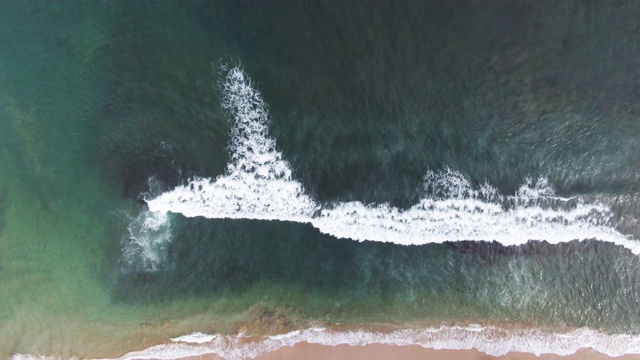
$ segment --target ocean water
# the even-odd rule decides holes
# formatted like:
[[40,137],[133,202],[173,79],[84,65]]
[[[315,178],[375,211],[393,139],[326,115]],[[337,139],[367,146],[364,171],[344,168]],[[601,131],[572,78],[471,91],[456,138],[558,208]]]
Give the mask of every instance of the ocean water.
[[636,2],[430,2],[257,1],[55,2],[26,1],[0,3],[0,357],[39,355],[88,358],[170,358],[214,352],[234,360],[303,341],[326,344],[413,343],[436,348],[477,348],[493,356],[512,351],[567,354],[587,346],[612,355],[640,352],[640,105],[640,31],[636,24],[640,9]]

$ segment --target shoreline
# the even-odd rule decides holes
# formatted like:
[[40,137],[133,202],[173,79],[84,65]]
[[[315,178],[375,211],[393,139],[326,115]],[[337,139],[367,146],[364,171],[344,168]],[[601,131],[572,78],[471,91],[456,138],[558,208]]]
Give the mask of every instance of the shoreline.
[[[640,359],[640,335],[610,334],[587,328],[540,329],[527,324],[503,322],[486,324],[434,323],[393,324],[385,323],[309,323],[306,327],[295,329],[279,329],[244,326],[237,328],[238,333],[221,333],[214,330],[206,333],[196,331],[208,327],[202,318],[198,326],[194,323],[179,330],[165,322],[154,325],[142,325],[143,332],[132,338],[107,344],[103,342],[103,351],[77,349],[58,353],[70,358],[137,359],[218,359],[230,360],[251,359],[271,360],[276,359],[377,359],[516,359],[520,360],[547,359],[585,359],[589,360],[610,359]],[[7,354],[10,359],[54,359],[61,358],[55,353],[28,353]]]
[[[407,345],[403,346],[380,344],[372,344],[361,346],[342,345],[332,346],[304,343],[299,343],[291,347],[284,347],[255,358],[257,360],[284,360],[307,359],[365,359],[369,360],[400,359],[424,359],[437,360],[456,359],[475,360],[498,359],[505,360],[509,359],[526,360],[550,360],[567,359],[602,360],[609,359],[628,360],[639,359],[640,355],[629,354],[616,357],[612,357],[589,348],[581,349],[570,355],[544,354],[538,356],[532,353],[518,352],[511,352],[501,356],[492,356],[474,349],[466,350],[439,349],[425,348],[419,345]],[[219,357],[213,357],[210,359],[222,359]]]
[[[614,357],[606,355],[591,348],[584,348],[571,355],[546,354],[536,355],[532,353],[520,352],[512,352],[499,356],[492,356],[475,349],[462,350],[425,348],[417,344],[403,346],[383,344],[372,344],[357,346],[343,344],[334,346],[303,342],[290,346],[286,346],[258,356],[252,359],[259,360],[287,360],[310,359],[326,360],[333,359],[356,359],[379,360],[393,359],[404,360],[422,359],[439,360],[455,359],[474,360],[486,360],[490,359],[509,360],[571,360],[575,359],[592,360],[606,360],[610,359],[623,360],[635,360],[640,359],[640,354],[630,354]],[[205,354],[203,355],[178,358],[184,360],[229,360],[216,354]]]
[[380,359],[392,358],[409,359],[429,358],[434,359],[595,359],[640,359],[640,336],[628,335],[609,335],[595,330],[583,328],[564,332],[547,332],[532,328],[503,328],[475,325],[463,326],[442,326],[438,328],[404,329],[385,331],[374,324],[370,327],[362,326],[358,329],[312,327],[283,334],[267,336],[247,335],[241,333],[235,336],[194,333],[174,338],[168,342],[139,351],[130,352],[116,359],[260,359],[264,360],[309,358],[314,359],[353,358]]

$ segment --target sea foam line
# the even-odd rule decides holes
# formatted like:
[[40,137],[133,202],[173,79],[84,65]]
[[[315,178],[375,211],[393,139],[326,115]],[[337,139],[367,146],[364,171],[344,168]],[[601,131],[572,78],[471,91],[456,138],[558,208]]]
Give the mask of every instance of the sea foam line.
[[[511,352],[520,352],[531,353],[537,356],[544,354],[571,355],[582,349],[589,348],[612,357],[630,354],[640,354],[640,336],[620,334],[611,335],[587,328],[582,328],[564,333],[549,333],[535,329],[506,329],[490,326],[469,325],[465,327],[461,326],[441,326],[436,328],[406,329],[385,333],[362,330],[348,331],[336,331],[317,327],[264,338],[259,341],[240,334],[236,336],[197,333],[172,339],[173,343],[157,345],[140,351],[130,352],[117,359],[125,360],[140,359],[173,359],[214,354],[228,360],[253,358],[273,351],[283,347],[290,347],[302,342],[330,346],[344,345],[361,346],[372,344],[399,345],[417,345],[430,349],[468,350],[475,349],[492,356],[502,356]],[[33,359],[60,359],[56,356],[44,356],[36,354],[15,354],[10,358],[14,360]]]
[[[190,182],[146,201],[150,210],[159,213],[174,212],[189,217],[201,216],[208,218],[274,220],[309,223],[324,233],[343,238],[388,242],[407,245],[469,240],[497,241],[505,245],[520,245],[532,240],[545,240],[551,243],[556,243],[595,238],[629,248],[634,254],[640,254],[640,242],[618,232],[611,223],[612,213],[605,205],[557,197],[552,186],[543,177],[537,180],[527,179],[513,196],[503,196],[493,187],[487,184],[475,188],[460,172],[449,169],[439,172],[429,171],[425,177],[424,189],[425,195],[417,204],[405,211],[386,204],[372,205],[356,202],[343,202],[322,206],[305,192],[302,184],[293,178],[291,168],[276,148],[275,141],[268,133],[269,117],[266,105],[248,77],[240,67],[229,69],[224,69],[220,85],[222,92],[221,103],[230,120],[230,159],[225,173],[214,179],[194,178]],[[558,203],[566,206],[551,206]]]
[[280,348],[294,345],[303,342],[331,346],[343,345],[362,346],[370,344],[403,345],[418,345],[425,348],[436,349],[466,350],[475,349],[492,356],[501,356],[511,352],[524,352],[539,355],[544,354],[571,355],[582,349],[589,348],[613,357],[629,354],[640,354],[640,337],[633,335],[611,335],[587,328],[581,328],[565,333],[548,333],[535,329],[506,329],[490,326],[470,326],[466,327],[458,326],[443,326],[436,328],[398,330],[389,333],[373,332],[364,330],[344,331],[309,329],[291,332],[277,336],[264,337],[260,342],[242,335],[234,336],[215,335],[210,342],[198,344],[179,342],[154,346],[144,350],[129,353],[118,359],[168,359],[209,354],[215,354],[229,360],[253,358]]

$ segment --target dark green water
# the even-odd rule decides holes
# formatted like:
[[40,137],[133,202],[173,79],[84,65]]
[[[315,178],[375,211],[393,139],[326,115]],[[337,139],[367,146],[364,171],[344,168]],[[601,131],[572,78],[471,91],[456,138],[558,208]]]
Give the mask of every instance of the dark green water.
[[240,62],[260,90],[272,116],[270,131],[297,178],[319,202],[358,201],[408,208],[420,200],[424,173],[449,166],[476,184],[488,182],[504,194],[513,194],[526,177],[546,176],[559,195],[597,199],[614,211],[610,225],[620,232],[638,238],[640,178],[640,27],[640,4],[633,2],[446,2],[240,1],[78,2],[7,1],[0,4],[0,356],[23,353],[93,356],[120,353],[194,330],[234,333],[259,308],[282,315],[286,326],[270,330],[283,331],[319,322],[513,322],[555,329],[585,326],[611,333],[637,333],[640,329],[640,259],[626,248],[594,240],[553,245],[535,241],[517,248],[478,242],[408,246],[334,238],[306,224],[268,221],[186,218],[172,213],[172,238],[161,266],[154,272],[125,263],[121,256],[130,220],[144,208],[139,195],[149,191],[148,178],[158,179],[159,192],[185,182],[191,176],[215,177],[223,173],[228,160],[229,129],[216,87],[218,64]]

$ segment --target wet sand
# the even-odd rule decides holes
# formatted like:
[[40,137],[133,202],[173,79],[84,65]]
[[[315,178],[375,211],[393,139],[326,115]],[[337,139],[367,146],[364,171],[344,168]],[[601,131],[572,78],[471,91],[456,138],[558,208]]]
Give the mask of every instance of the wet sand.
[[[498,357],[490,356],[475,349],[469,350],[428,349],[417,345],[402,346],[379,344],[371,344],[363,346],[338,345],[332,346],[313,344],[304,342],[296,344],[292,347],[287,346],[257,357],[256,360],[288,360],[311,359],[323,360],[350,359],[383,360],[391,359],[404,360],[422,359],[439,360],[453,359],[462,360],[486,360],[490,359],[513,360],[556,360],[560,359],[567,360],[579,359],[586,360],[603,360],[607,359],[628,360],[640,360],[640,355],[626,355],[618,357],[611,357],[590,349],[581,349],[575,354],[563,356],[552,354],[544,354],[540,356],[529,353],[514,352]],[[216,360],[224,359],[215,355],[205,355],[201,356],[184,358],[191,360],[199,359]]]
[[[614,357],[598,351],[605,351],[612,354],[640,351],[640,344],[635,337],[631,338],[612,336],[589,330],[564,329],[562,334],[542,332],[526,325],[511,323],[460,326],[450,325],[438,328],[424,324],[415,328],[386,324],[328,324],[324,327],[315,326],[307,329],[274,332],[250,322],[243,322],[239,335],[212,335],[179,331],[185,335],[171,341],[163,336],[145,341],[146,345],[130,353],[114,353],[108,358],[145,359],[224,359],[228,360],[245,359],[271,360],[278,359],[364,359],[368,360],[387,359],[514,359],[522,360],[581,359],[591,360],[608,359],[640,360],[640,354],[630,354]],[[487,353],[502,354],[489,349],[502,349],[512,352],[497,356]],[[458,345],[473,349],[454,350]],[[553,354],[553,350],[568,355]],[[550,353],[539,355],[534,354],[545,351]]]
[[640,355],[629,355],[613,358],[590,349],[583,349],[572,355],[564,356],[549,354],[538,356],[528,353],[509,353],[503,356],[495,357],[486,354],[474,349],[470,350],[427,349],[418,345],[400,346],[377,344],[372,344],[364,346],[351,346],[347,345],[329,346],[305,343],[299,343],[292,347],[284,347],[270,353],[257,357],[256,360],[277,360],[312,359],[365,359],[369,360],[398,359],[419,359],[442,360],[448,359],[473,360],[487,359],[532,360],[578,359],[593,360],[615,359],[624,360],[640,359]]

